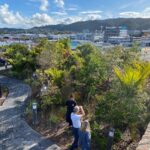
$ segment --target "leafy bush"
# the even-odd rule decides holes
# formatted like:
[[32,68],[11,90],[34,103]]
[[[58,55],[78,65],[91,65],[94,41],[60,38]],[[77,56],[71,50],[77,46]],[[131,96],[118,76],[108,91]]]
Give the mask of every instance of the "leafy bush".
[[14,68],[12,68],[15,73],[16,71],[16,75],[21,77],[23,78],[31,76],[33,71],[35,70],[35,57],[32,52],[32,51],[29,50],[28,47],[22,44],[13,44],[11,45],[6,48],[6,52],[4,54],[8,61],[12,66]]
[[[120,46],[115,47],[107,51],[103,52],[94,46],[89,44],[86,44],[78,47],[75,52],[70,50],[70,42],[67,38],[56,42],[50,42],[47,40],[41,40],[30,52],[27,47],[23,45],[12,45],[7,47],[5,55],[9,61],[13,66],[13,73],[17,76],[21,75],[22,77],[27,78],[27,82],[31,83],[32,87],[39,90],[45,84],[48,88],[44,93],[40,93],[39,101],[40,107],[44,112],[49,111],[53,106],[64,105],[65,101],[69,94],[73,92],[77,95],[76,99],[79,104],[83,104],[86,110],[92,107],[91,111],[88,111],[92,121],[96,121],[92,125],[92,136],[93,142],[97,148],[106,149],[107,137],[102,132],[98,125],[102,122],[116,128],[115,137],[116,143],[121,137],[121,129],[124,128],[129,127],[134,139],[137,130],[134,130],[143,124],[148,120],[149,96],[149,90],[147,86],[147,82],[150,74],[150,63],[140,61],[138,48],[134,45],[131,49],[126,49]],[[49,120],[54,123],[60,122],[58,116],[53,114]],[[37,77],[36,81],[30,79],[33,72],[37,73]],[[60,114],[61,119],[65,113],[65,109],[59,110]]]
[[50,114],[49,121],[54,124],[58,124],[60,121],[60,117],[54,114]]
[[117,142],[121,139],[122,133],[119,129],[115,129],[114,140],[116,142]]

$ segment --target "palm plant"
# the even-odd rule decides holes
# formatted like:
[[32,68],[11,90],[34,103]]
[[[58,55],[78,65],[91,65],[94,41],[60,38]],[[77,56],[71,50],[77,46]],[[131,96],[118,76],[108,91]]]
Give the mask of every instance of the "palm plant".
[[150,75],[150,63],[144,62],[139,63],[137,62],[133,62],[133,64],[129,66],[129,65],[124,66],[124,67],[125,68],[121,69],[117,67],[114,67],[114,71],[116,75],[120,81],[122,85],[127,91],[129,93],[133,92],[136,89],[143,87],[145,83]]

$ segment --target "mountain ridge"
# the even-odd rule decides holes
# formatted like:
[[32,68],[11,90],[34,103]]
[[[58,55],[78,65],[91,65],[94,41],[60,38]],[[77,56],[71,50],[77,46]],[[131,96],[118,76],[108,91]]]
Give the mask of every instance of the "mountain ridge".
[[50,33],[57,32],[81,32],[86,29],[90,31],[100,30],[102,27],[103,25],[104,29],[106,26],[112,27],[113,26],[125,26],[130,30],[145,30],[150,29],[150,18],[114,18],[114,19],[96,20],[83,21],[77,22],[70,24],[65,24],[49,25],[37,27],[33,27],[28,29],[24,29],[8,28],[0,28],[0,33],[45,33],[52,32]]

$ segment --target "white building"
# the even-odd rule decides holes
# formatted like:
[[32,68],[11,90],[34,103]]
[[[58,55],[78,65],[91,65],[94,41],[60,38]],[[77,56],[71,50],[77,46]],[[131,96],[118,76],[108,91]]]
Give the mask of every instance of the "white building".
[[122,37],[128,37],[129,35],[128,36],[128,31],[126,27],[123,26],[118,29],[120,29],[119,36]]
[[144,47],[150,47],[150,37],[142,37],[141,40],[141,46]]
[[92,40],[91,38],[92,41],[97,43],[98,42],[103,42],[104,40],[104,32],[97,32],[99,33],[94,33],[92,36]]
[[108,39],[108,43],[115,45],[121,45],[127,47],[129,47],[131,45],[131,41],[129,35],[128,37],[116,36],[112,36],[114,37],[109,37]]

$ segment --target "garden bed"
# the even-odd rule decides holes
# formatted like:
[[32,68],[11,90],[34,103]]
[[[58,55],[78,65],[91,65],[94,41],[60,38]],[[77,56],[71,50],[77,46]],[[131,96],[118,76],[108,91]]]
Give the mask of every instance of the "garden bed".
[[[54,112],[47,113],[46,116],[41,112],[38,113],[38,121],[37,125],[33,125],[32,122],[32,117],[31,113],[27,114],[26,116],[26,120],[31,127],[39,133],[45,137],[49,139],[58,145],[63,150],[67,150],[68,148],[71,144],[73,140],[72,131],[71,133],[71,128],[68,127],[68,125],[62,117],[65,114],[62,112],[58,110],[60,109],[56,110],[55,111],[55,115]],[[59,114],[60,114],[61,112],[61,115],[56,115]],[[59,118],[57,117],[60,116]]]
[[[72,144],[73,138],[71,128],[69,128],[63,117],[64,115],[64,110],[62,111],[61,109],[57,108],[52,112],[46,113],[46,116],[44,116],[43,112],[39,112],[38,115],[38,123],[37,125],[33,125],[32,122],[32,114],[30,113],[26,115],[26,120],[31,127],[39,133],[45,137],[49,139],[55,143],[63,150],[68,150],[68,147]],[[132,136],[129,129],[126,129],[122,134],[120,140],[116,141],[112,148],[112,150],[136,150],[136,146],[137,147],[139,142],[141,139],[141,133],[139,132],[134,139],[135,140],[132,140]],[[104,125],[102,130],[101,128],[100,135],[102,135],[102,136],[101,140],[100,138],[95,140],[93,137],[92,142],[92,150],[105,150],[105,145],[107,142],[107,138],[104,139],[105,136],[106,138],[106,134],[104,134],[105,127]],[[100,147],[101,144],[101,149]],[[51,115],[51,119],[50,117]]]

